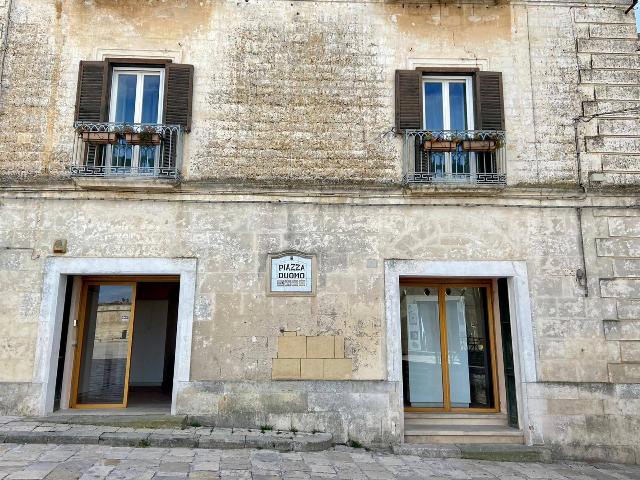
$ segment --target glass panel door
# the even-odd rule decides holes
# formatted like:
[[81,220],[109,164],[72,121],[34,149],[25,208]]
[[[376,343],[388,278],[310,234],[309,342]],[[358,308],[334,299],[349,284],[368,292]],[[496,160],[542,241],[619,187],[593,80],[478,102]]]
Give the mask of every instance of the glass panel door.
[[74,395],[72,395],[72,407],[89,405],[94,406],[111,407],[126,406],[135,298],[135,283],[112,283],[90,282],[85,284],[83,291],[82,316],[80,321],[74,380]]
[[[116,96],[115,101],[114,122],[133,124],[135,121],[137,88],[138,76],[135,74],[124,74],[122,73],[115,76],[115,87]],[[111,169],[112,173],[124,173],[130,171],[132,165],[133,155],[133,146],[128,144],[122,138],[117,144],[112,147],[111,164]]]
[[[159,120],[160,104],[160,94],[161,90],[159,74],[143,74],[143,86],[140,119],[140,123],[147,124],[157,124]],[[139,146],[139,164],[140,172],[144,174],[154,173],[159,155],[159,146],[145,145]]]
[[440,317],[438,299],[439,289],[405,288],[403,292],[403,307],[402,311],[403,333],[402,345],[403,349],[403,370],[405,374],[405,396],[411,406],[420,407],[444,407],[444,401],[442,377],[442,359]]
[[[157,125],[162,117],[164,69],[141,69],[122,67],[114,68],[110,118],[112,122],[138,126],[133,129],[135,133],[139,134],[142,126]],[[111,173],[118,173],[128,172],[135,168],[139,174],[153,174],[157,172],[159,165],[160,146],[128,142],[121,138],[117,144],[111,147]]]
[[[471,77],[431,77],[427,76],[424,80],[424,129],[433,132],[435,139],[457,140],[451,131],[462,132],[473,128],[471,86]],[[468,181],[475,166],[472,161],[472,154],[462,149],[462,145],[458,144],[450,151],[427,151],[423,154],[428,157],[424,166],[433,176],[434,180],[447,178],[453,180]]]
[[[442,131],[446,129],[444,115],[445,111],[444,106],[444,92],[445,84],[440,81],[429,81],[424,84],[425,94],[425,129],[432,131]],[[429,169],[428,171],[434,175],[434,179],[444,178],[446,171],[446,153],[433,151],[428,154]]]
[[[465,80],[460,81],[448,81],[449,111],[449,130],[464,131],[468,129],[467,98],[467,85]],[[461,145],[458,145],[455,151],[451,153],[450,171],[455,179],[460,180],[468,180],[470,172],[469,152],[464,151]]]
[[435,284],[422,286],[401,286],[401,304],[403,373],[405,406],[411,408],[424,408],[448,411],[470,409],[496,410],[497,406],[493,351],[493,329],[490,310],[490,285],[460,285]]

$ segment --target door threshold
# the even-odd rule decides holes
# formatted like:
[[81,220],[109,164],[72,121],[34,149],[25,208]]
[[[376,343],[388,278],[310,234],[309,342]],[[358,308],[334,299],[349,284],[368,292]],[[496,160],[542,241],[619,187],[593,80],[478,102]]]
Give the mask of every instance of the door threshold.
[[61,409],[51,413],[49,416],[83,416],[87,415],[102,416],[121,416],[144,415],[171,415],[171,405],[155,406],[157,405],[150,406],[140,405],[142,406],[137,406],[122,408],[77,408]]

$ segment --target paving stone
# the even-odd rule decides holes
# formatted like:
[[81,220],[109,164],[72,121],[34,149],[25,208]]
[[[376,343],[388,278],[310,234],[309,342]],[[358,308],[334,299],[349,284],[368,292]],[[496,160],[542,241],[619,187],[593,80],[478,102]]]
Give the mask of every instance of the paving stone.
[[[457,458],[436,458],[373,452],[341,447],[321,452],[281,452],[266,449],[208,450],[189,448],[147,448],[115,447],[103,444],[78,445],[4,444],[0,450],[0,479],[93,480],[136,480],[193,478],[198,479],[226,478],[231,479],[274,479],[308,480],[329,478],[351,480],[421,479],[474,480],[625,480],[640,479],[640,465],[589,464],[578,462],[549,463],[529,462],[506,462]],[[118,432],[119,442],[123,435],[129,440],[137,432]],[[505,452],[513,447],[505,447]]]
[[216,472],[218,471],[220,467],[220,463],[218,462],[195,462],[192,469],[194,471],[209,471]]
[[188,478],[191,479],[207,480],[216,479],[220,478],[218,474],[218,472],[206,471],[195,471],[190,473]]

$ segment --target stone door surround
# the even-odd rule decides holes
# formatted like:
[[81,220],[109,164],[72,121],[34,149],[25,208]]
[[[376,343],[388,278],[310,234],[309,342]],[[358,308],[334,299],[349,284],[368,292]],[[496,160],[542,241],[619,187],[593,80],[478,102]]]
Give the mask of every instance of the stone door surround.
[[122,276],[133,275],[173,275],[180,277],[180,283],[176,348],[171,413],[176,414],[176,394],[180,383],[189,382],[191,357],[192,331],[197,260],[192,258],[88,258],[50,257],[45,260],[42,296],[37,338],[33,383],[41,385],[41,395],[39,403],[39,413],[45,415],[53,411],[57,369],[57,360],[59,352],[67,278],[70,276],[89,275]]

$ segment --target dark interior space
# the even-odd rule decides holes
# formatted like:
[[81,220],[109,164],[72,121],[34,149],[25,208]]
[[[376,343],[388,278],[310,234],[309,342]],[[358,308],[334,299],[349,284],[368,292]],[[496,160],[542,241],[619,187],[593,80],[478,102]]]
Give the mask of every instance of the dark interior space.
[[60,409],[62,387],[62,383],[67,343],[67,336],[70,318],[72,296],[74,277],[72,276],[67,276],[67,280],[65,294],[65,298],[63,310],[63,321],[61,329],[61,333],[60,344],[57,361],[57,369],[55,390],[54,399],[54,410]]
[[136,289],[136,301],[129,383],[128,406],[170,406],[172,394],[178,312],[179,282],[138,282]]

